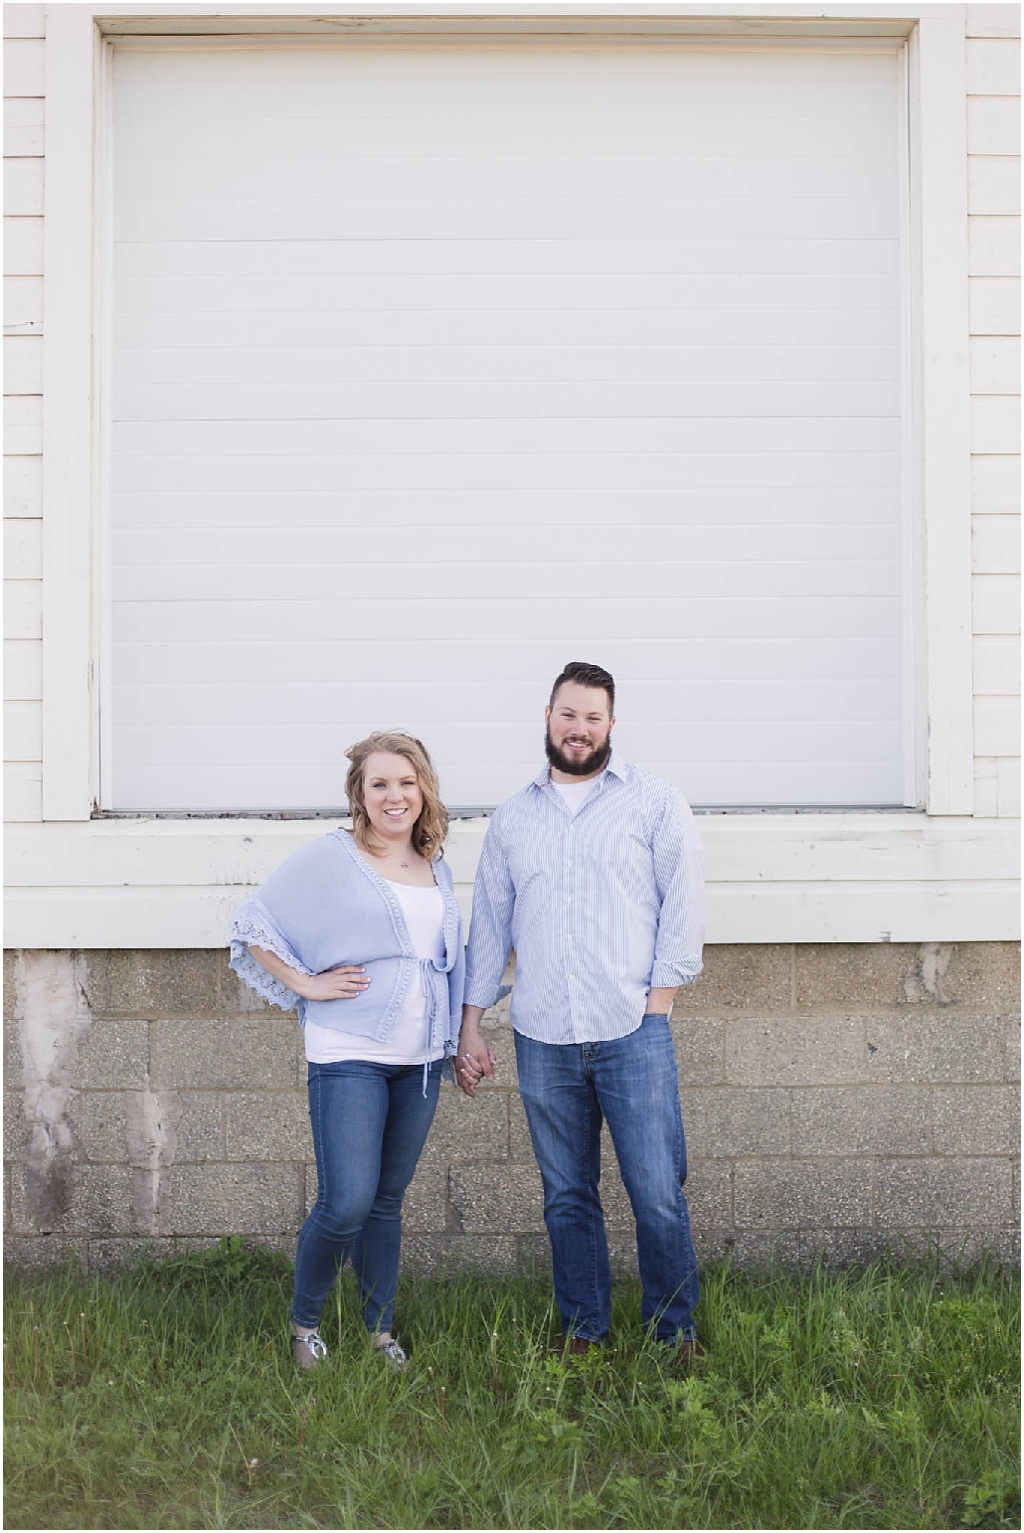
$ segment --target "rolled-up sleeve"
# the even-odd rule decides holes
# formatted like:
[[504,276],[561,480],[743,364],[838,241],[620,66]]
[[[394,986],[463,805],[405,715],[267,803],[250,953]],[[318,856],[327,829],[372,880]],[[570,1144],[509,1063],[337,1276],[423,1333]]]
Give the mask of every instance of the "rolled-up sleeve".
[[652,989],[691,984],[702,972],[702,952],[706,925],[703,856],[692,812],[667,785],[663,810],[652,836],[654,870],[661,902],[651,979]]
[[502,978],[512,945],[512,919],[515,900],[515,891],[509,867],[501,845],[500,826],[493,818],[484,839],[475,882],[466,964],[465,1003],[487,1009],[499,999]]

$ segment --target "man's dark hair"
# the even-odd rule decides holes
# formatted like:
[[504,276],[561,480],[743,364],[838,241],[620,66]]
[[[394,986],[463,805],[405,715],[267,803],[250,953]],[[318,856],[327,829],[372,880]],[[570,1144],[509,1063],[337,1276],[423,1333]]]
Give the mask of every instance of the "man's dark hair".
[[615,684],[612,675],[599,665],[582,662],[569,662],[554,681],[548,706],[553,706],[557,692],[564,683],[574,683],[590,688],[601,688],[607,693],[608,699],[609,716],[614,716],[615,692]]

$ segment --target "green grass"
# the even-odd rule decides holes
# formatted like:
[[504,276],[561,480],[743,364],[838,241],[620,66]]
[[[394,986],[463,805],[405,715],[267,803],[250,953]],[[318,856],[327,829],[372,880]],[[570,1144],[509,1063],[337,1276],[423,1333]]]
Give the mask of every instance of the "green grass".
[[313,1378],[294,1374],[286,1349],[287,1262],[231,1241],[202,1257],[179,1258],[111,1277],[9,1278],[5,1298],[7,1528],[1019,1528],[1019,1285],[1016,1275],[983,1266],[970,1272],[877,1266],[849,1275],[749,1276],[720,1267],[706,1273],[699,1318],[712,1357],[701,1376],[675,1378],[657,1349],[640,1341],[636,1286],[616,1287],[613,1350],[565,1366],[548,1349],[556,1325],[547,1284],[474,1278],[404,1281],[395,1326],[412,1355],[406,1375],[391,1375],[364,1347],[347,1278],[338,1285],[323,1327],[332,1358]]

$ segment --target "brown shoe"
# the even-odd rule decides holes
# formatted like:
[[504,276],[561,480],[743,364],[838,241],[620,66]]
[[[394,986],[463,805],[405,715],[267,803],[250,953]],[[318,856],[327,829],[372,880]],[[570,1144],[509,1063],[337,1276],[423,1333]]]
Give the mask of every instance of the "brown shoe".
[[703,1365],[707,1360],[708,1353],[698,1340],[684,1340],[678,1346],[671,1359],[671,1365],[676,1372],[686,1373]]
[[600,1347],[601,1343],[581,1336],[574,1335],[565,1338],[553,1349],[558,1352],[563,1359],[586,1356],[592,1348]]

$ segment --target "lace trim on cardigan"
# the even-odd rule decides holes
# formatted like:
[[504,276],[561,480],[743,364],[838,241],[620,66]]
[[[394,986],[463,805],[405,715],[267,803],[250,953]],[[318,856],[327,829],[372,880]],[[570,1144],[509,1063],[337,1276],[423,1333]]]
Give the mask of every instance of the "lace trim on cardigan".
[[302,1005],[301,998],[284,983],[267,972],[248,951],[248,943],[273,953],[283,962],[300,972],[308,974],[312,972],[298,959],[265,910],[255,901],[250,901],[239,911],[233,923],[231,936],[229,966],[249,986],[273,1004],[286,1011],[296,1010]]

